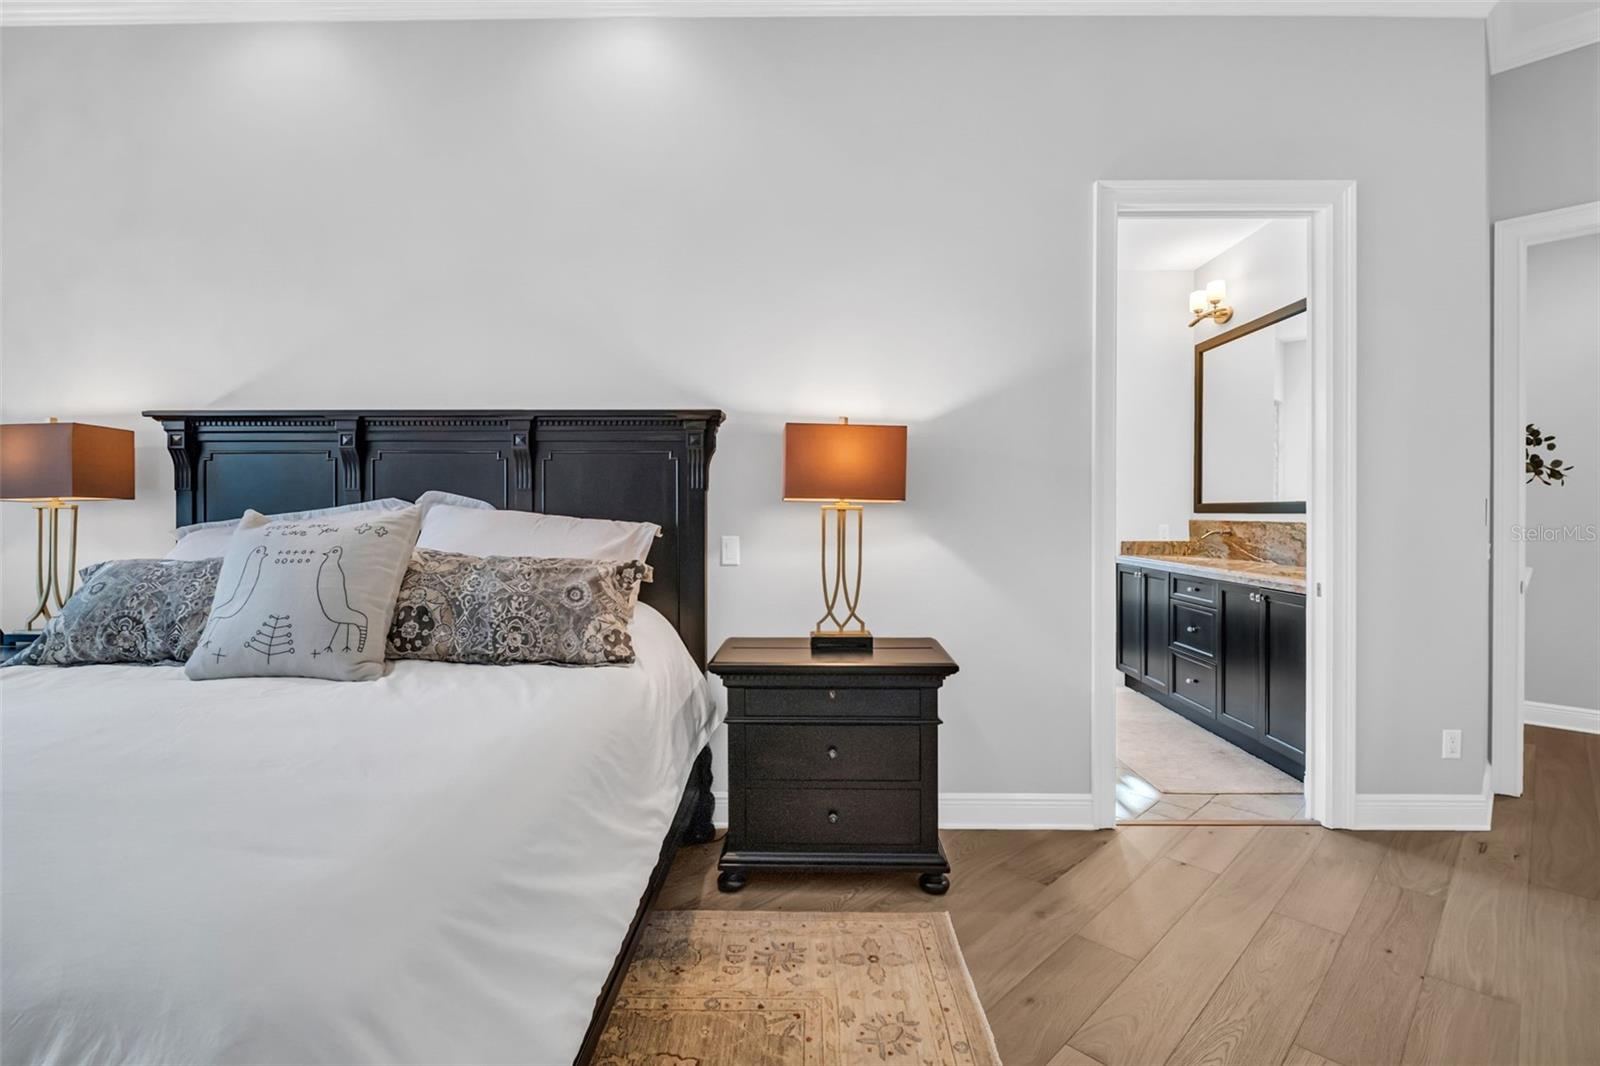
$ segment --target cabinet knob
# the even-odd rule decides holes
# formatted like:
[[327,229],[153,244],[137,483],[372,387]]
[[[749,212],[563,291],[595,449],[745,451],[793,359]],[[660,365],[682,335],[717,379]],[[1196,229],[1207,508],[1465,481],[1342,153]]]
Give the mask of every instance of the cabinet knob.
[[1186,626],[1186,632],[1191,634],[1199,632],[1200,627],[1192,625],[1188,625],[1190,626]]
[[839,821],[839,815],[837,811],[829,811],[827,817],[828,822],[831,824],[837,824]]
[[1200,683],[1198,678],[1190,677],[1186,677],[1185,680],[1188,683],[1192,684],[1196,684]]
[[828,690],[827,694],[828,700],[836,700],[836,692],[833,690]]
[[834,746],[829,746],[827,749],[827,756],[830,760],[838,758],[838,749]]

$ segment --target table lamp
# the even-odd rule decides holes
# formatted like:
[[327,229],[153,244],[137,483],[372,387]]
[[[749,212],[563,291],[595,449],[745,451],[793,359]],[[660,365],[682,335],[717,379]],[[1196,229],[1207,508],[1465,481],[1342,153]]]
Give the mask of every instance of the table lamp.
[[[842,417],[837,424],[791,423],[785,425],[783,498],[787,501],[821,501],[821,570],[825,612],[810,635],[812,651],[872,651],[873,637],[859,613],[864,537],[862,503],[903,502],[906,496],[906,426],[851,424]],[[853,585],[848,575],[847,519],[853,513],[856,521],[855,575]],[[829,519],[832,515],[835,563],[830,580],[828,562]],[[838,617],[841,597],[846,615]]]
[[[134,498],[134,435],[132,431],[50,419],[48,423],[0,425],[0,500],[32,503],[37,513],[36,573],[39,601],[25,625],[30,630],[37,619],[47,620],[62,607],[75,588],[79,501]],[[65,586],[58,572],[60,517],[63,510],[72,513]]]

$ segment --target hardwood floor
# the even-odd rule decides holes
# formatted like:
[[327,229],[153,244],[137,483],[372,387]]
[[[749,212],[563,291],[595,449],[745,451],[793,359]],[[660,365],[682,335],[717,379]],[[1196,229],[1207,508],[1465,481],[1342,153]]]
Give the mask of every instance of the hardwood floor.
[[893,911],[948,910],[1004,1060],[1011,1066],[1102,1066],[1191,1063],[1302,1066],[1364,1066],[1368,1063],[1588,1066],[1600,1063],[1600,737],[1529,727],[1525,796],[1497,799],[1493,829],[1483,833],[1347,833],[1296,825],[1176,826],[1141,822],[1102,832],[970,831],[943,834],[954,872],[947,896],[927,897],[909,875],[758,875],[737,895],[715,889],[717,844],[682,849],[661,897],[662,908]]

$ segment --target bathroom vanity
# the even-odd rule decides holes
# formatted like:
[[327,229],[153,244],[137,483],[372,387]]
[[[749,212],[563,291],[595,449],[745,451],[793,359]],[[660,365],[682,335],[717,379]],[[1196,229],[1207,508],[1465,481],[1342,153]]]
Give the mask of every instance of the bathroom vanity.
[[1306,605],[1303,567],[1251,560],[1196,556],[1122,554],[1117,561],[1117,664],[1128,686],[1298,779],[1304,778],[1306,717]]

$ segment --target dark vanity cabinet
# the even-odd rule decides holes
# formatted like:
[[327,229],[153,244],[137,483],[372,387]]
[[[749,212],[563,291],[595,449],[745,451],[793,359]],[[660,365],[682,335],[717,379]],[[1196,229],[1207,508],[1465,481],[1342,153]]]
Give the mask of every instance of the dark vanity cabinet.
[[[1118,665],[1133,688],[1287,773],[1303,779],[1305,762],[1306,674],[1306,615],[1304,595],[1118,563]],[[1164,602],[1165,618],[1158,625],[1150,622],[1151,603],[1158,597]]]
[[1125,674],[1160,692],[1170,691],[1171,670],[1168,655],[1168,613],[1172,575],[1164,571],[1119,565],[1117,573],[1118,595],[1118,666]]

